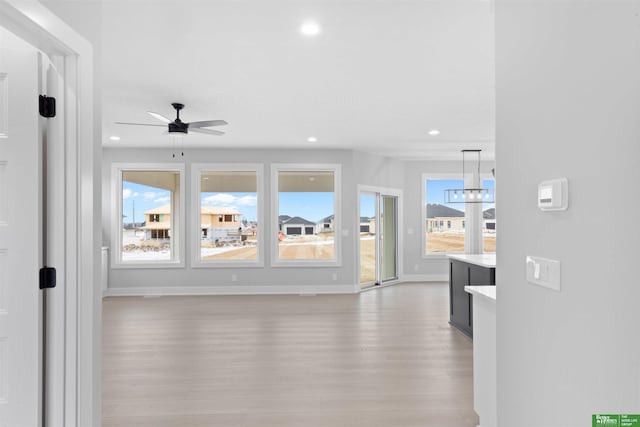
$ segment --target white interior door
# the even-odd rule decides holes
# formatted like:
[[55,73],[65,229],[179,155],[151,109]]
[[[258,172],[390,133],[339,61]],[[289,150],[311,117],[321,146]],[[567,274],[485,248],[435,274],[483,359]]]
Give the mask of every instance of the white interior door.
[[0,26],[0,427],[39,426],[41,418],[40,397],[41,382],[40,329],[41,322],[40,295],[38,280],[41,253],[40,234],[40,177],[38,139],[38,75],[37,50]]

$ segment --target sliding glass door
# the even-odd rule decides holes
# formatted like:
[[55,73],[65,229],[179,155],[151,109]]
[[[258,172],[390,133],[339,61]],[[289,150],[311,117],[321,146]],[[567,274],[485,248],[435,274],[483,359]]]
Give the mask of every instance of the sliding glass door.
[[359,283],[363,288],[398,279],[398,202],[399,196],[381,191],[360,190],[359,195]]
[[380,198],[380,221],[381,227],[379,235],[381,257],[380,258],[381,274],[380,278],[382,282],[397,279],[397,223],[397,196],[392,196],[382,195]]
[[377,194],[369,192],[360,192],[360,199],[359,247],[360,253],[360,272],[359,276],[361,285],[366,286],[374,285],[377,281],[378,249],[376,233],[376,219],[378,215]]

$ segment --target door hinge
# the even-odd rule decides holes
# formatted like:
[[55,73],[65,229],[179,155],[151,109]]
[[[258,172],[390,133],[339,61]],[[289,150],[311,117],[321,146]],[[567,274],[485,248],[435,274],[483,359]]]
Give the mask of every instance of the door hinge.
[[43,117],[47,118],[51,118],[55,117],[56,113],[56,99],[53,97],[48,97],[45,95],[39,95],[39,114]]
[[40,269],[39,280],[39,288],[41,289],[56,288],[56,269],[52,267],[44,267]]

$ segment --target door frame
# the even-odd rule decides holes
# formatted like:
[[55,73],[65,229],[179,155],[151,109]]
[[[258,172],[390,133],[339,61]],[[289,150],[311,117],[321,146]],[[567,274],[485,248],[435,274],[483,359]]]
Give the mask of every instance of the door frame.
[[[402,281],[403,273],[403,203],[402,198],[403,190],[394,188],[357,184],[356,207],[356,223],[358,226],[355,242],[356,248],[356,278],[355,282],[357,291],[370,289],[376,285],[368,286],[363,288],[360,283],[360,263],[361,261],[359,231],[360,217],[360,195],[364,192],[397,197],[397,240],[396,244],[397,262],[396,271],[397,275],[397,279],[386,281],[384,284],[380,283],[381,286],[398,283]],[[379,229],[380,225],[377,220],[376,227],[376,247],[379,247]],[[377,265],[376,270],[380,269],[381,256],[376,256]],[[376,208],[376,215],[380,216],[380,209],[378,205]],[[376,196],[377,203],[379,201],[377,195]],[[380,273],[377,271],[376,276]]]
[[65,374],[63,392],[49,397],[49,410],[63,414],[64,426],[101,426],[100,379],[101,304],[99,273],[100,249],[96,242],[100,241],[101,229],[94,226],[100,218],[100,131],[94,126],[93,79],[93,54],[91,45],[42,4],[34,0],[0,0],[0,22],[4,28],[35,47],[64,67],[63,73],[65,108],[61,116],[65,130],[64,137],[66,170],[56,171],[56,179],[65,195],[65,223],[66,233],[63,274],[57,281],[65,289],[65,296],[55,300],[59,307],[51,307],[59,315],[49,318],[52,327],[64,337],[64,343],[54,342],[53,346],[62,346]]

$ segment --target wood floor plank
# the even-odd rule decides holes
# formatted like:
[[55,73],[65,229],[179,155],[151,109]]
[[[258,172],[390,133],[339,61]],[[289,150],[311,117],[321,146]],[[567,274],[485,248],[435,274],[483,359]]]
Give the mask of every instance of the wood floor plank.
[[252,296],[127,297],[105,298],[103,317],[103,416],[105,427],[132,426],[219,426],[223,427],[350,426],[430,426],[473,427],[479,422],[472,408],[472,341],[448,325],[448,287],[444,284],[402,284],[373,290],[357,295],[322,295],[313,297],[289,295]]

